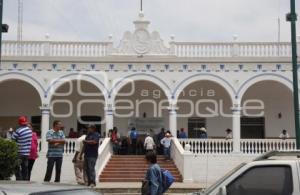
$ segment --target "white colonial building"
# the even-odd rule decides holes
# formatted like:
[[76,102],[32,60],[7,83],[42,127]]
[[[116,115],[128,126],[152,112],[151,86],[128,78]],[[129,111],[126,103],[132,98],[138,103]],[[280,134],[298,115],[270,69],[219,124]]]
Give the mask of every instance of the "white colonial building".
[[[283,129],[287,130],[291,137],[295,137],[293,108],[291,50],[291,43],[253,42],[239,42],[236,36],[232,42],[178,42],[173,35],[169,41],[162,40],[158,32],[149,30],[148,26],[150,22],[144,19],[144,14],[140,13],[139,17],[134,23],[135,29],[125,32],[118,46],[114,46],[112,35],[104,42],[53,42],[47,36],[45,41],[24,41],[20,43],[13,41],[4,41],[2,47],[3,56],[0,72],[0,128],[4,131],[11,127],[16,127],[17,117],[26,114],[36,127],[41,129],[42,140],[46,139],[45,134],[51,126],[53,120],[58,119],[64,123],[66,135],[71,127],[79,131],[83,123],[90,122],[101,122],[98,127],[102,135],[114,126],[118,127],[120,134],[126,136],[130,127],[135,126],[142,133],[153,129],[156,134],[162,128],[169,129],[175,136],[178,129],[185,128],[190,138],[197,138],[200,127],[206,127],[209,138],[218,139],[223,139],[227,128],[233,129],[233,151],[238,152],[243,148],[241,139],[255,138],[256,140],[277,138]],[[41,146],[45,150],[46,144]]]

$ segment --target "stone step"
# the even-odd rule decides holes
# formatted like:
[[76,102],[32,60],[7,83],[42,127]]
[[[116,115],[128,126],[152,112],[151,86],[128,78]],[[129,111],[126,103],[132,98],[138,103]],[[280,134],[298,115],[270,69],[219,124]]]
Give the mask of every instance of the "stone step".
[[[144,176],[140,177],[133,177],[133,178],[126,176],[114,178],[112,177],[106,178],[102,178],[102,174],[99,179],[100,182],[125,182],[123,181],[130,182],[141,182],[144,178]],[[182,178],[175,178],[175,182],[182,182]]]
[[[146,161],[142,160],[142,161],[133,160],[129,159],[125,160],[127,159],[114,159],[109,161],[110,163],[114,163],[118,164],[116,163],[122,164],[126,163],[127,164],[136,164],[141,163],[146,164]],[[157,161],[158,164],[172,164],[175,162],[171,161],[167,161],[161,160],[162,161]]]
[[[135,155],[113,155],[108,162],[103,171],[99,177],[99,182],[140,182],[144,179],[146,172],[150,165],[146,161],[143,155],[139,156]],[[176,182],[182,182],[182,177],[176,166],[173,161],[164,161],[164,156],[158,156],[158,163],[161,167],[161,168],[169,170],[173,175]]]
[[[128,168],[129,167],[124,167],[124,166],[122,167],[117,167],[119,168],[113,167],[106,167],[103,172],[106,171],[129,171]],[[144,167],[143,169],[143,167],[139,167],[139,168],[130,169],[130,171],[144,171],[144,172],[146,171],[148,167]],[[179,170],[175,167],[170,168],[166,169],[171,172],[176,171],[177,171]]]
[[[146,173],[147,172],[142,173],[144,172],[139,173],[125,172],[121,172],[117,173],[117,172],[112,173],[108,172],[104,172],[106,173],[101,174],[101,178],[107,178],[112,177],[116,178],[118,177],[120,178],[125,176],[126,177],[145,177]],[[179,178],[181,178],[181,175],[178,173],[172,173],[173,176]]]
[[[129,165],[125,164],[109,164],[111,163],[107,164],[105,168],[121,168],[126,167],[131,169],[140,168],[144,168],[148,169],[149,167],[148,165],[140,164],[130,164],[132,165],[128,164]],[[176,165],[172,164],[166,164],[168,165],[164,165],[160,166],[161,168],[166,169],[173,168],[177,168]]]
[[[147,172],[145,171],[134,171],[136,170],[130,171],[127,170],[123,171],[117,171],[115,170],[109,171],[106,170],[102,172],[103,175],[112,174],[110,175],[123,174],[129,174],[127,175],[136,174],[144,174]],[[172,174],[175,175],[180,175],[178,171],[173,171]]]

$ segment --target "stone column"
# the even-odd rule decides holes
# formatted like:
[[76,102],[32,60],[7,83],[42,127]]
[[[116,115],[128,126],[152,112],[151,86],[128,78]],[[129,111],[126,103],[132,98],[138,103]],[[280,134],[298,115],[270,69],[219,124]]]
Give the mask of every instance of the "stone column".
[[240,140],[241,134],[240,136],[241,128],[241,113],[240,100],[236,100],[232,108],[232,114],[233,132],[233,152],[236,153],[240,153]]
[[105,108],[105,122],[106,126],[105,133],[106,137],[107,137],[109,129],[112,129],[114,125],[113,124],[113,110],[114,112],[112,105],[113,104],[108,104]]
[[170,130],[172,135],[174,136],[172,137],[176,137],[177,129],[177,109],[176,104],[170,104],[169,109],[168,107],[169,113],[169,130]]
[[41,152],[47,152],[48,144],[47,146],[46,135],[49,129],[50,115],[50,108],[48,104],[44,104],[40,107],[41,113]]

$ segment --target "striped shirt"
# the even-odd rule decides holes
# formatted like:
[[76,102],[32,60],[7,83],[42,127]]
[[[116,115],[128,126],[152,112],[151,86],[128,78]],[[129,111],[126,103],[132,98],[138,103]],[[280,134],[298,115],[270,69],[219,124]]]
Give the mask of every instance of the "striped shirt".
[[[64,149],[64,144],[55,145],[51,144],[48,143],[48,148],[47,157],[63,157]],[[48,131],[46,135],[46,140],[60,140],[65,139],[65,137],[64,132],[60,130],[58,131],[57,132],[52,129]]]
[[29,127],[25,126],[20,126],[12,135],[12,139],[16,141],[18,146],[18,153],[21,155],[25,156],[29,156],[31,148],[32,136],[32,131]]

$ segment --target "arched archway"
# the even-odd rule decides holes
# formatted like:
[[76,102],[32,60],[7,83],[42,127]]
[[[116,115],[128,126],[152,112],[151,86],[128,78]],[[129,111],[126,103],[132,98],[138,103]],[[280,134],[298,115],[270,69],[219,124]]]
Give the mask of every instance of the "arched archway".
[[252,86],[259,82],[266,81],[271,81],[278,82],[285,86],[291,90],[293,90],[293,82],[289,79],[281,75],[270,73],[264,73],[266,74],[257,75],[253,77],[252,77],[243,83],[240,87],[237,92],[237,97],[240,99],[244,96],[245,92]]
[[176,86],[172,93],[173,99],[177,100],[184,89],[193,83],[200,81],[198,80],[205,81],[210,81],[216,83],[217,83],[224,88],[230,97],[232,102],[234,100],[236,93],[235,89],[234,88],[228,81],[223,78],[222,77],[211,74],[205,73],[200,73],[191,76],[179,82]]
[[242,112],[241,127],[241,138],[278,138],[279,135],[282,129],[287,129],[289,134],[293,136],[295,135],[294,130],[294,121],[293,96],[292,91],[290,87],[280,81],[268,80],[264,80],[262,81],[258,81],[251,85],[243,94],[241,104],[243,108]]
[[161,128],[169,128],[169,116],[168,111],[169,101],[166,93],[162,87],[156,83],[149,81],[144,79],[140,80],[135,80],[124,85],[120,88],[115,97],[115,102],[114,125],[120,129],[120,134],[126,136],[128,132],[131,127],[136,127],[141,134],[144,134],[152,129],[152,134],[157,134]]
[[29,84],[37,91],[39,96],[41,100],[44,98],[45,94],[45,90],[41,83],[36,79],[32,77],[29,75],[23,73],[15,72],[7,72],[9,73],[0,74],[0,83],[13,80],[17,80],[22,81]]
[[138,74],[129,75],[120,79],[115,80],[112,88],[110,92],[108,93],[113,102],[118,94],[119,96],[119,91],[127,85],[129,84],[134,85],[135,82],[138,81],[148,81],[160,87],[169,100],[170,98],[171,100],[171,90],[168,84],[162,79],[156,76],[150,74],[144,73],[136,73]]
[[15,79],[11,79],[7,80],[3,80],[0,83],[0,89],[1,93],[0,100],[0,128],[3,134],[9,127],[17,128],[18,126],[17,120],[20,115],[24,115],[28,117],[28,118],[33,124],[33,128],[39,132],[40,128],[40,118],[41,114],[40,107],[42,103],[40,95],[37,89],[32,84],[27,82],[23,80]]
[[225,134],[225,130],[228,128],[232,129],[232,117],[231,113],[232,101],[232,93],[229,93],[226,88],[222,85],[214,81],[208,80],[200,80],[198,79],[186,86],[179,94],[177,102],[178,111],[177,112],[177,123],[178,129],[183,128],[188,132],[189,137],[194,138],[198,138],[200,134],[199,129],[204,126],[207,130],[207,133],[210,138],[224,138]]
[[[66,75],[65,75],[57,79],[50,81],[50,85],[48,87],[45,92],[47,100],[49,101],[53,98],[53,94],[63,85],[67,83],[71,86],[73,81],[85,81],[91,83],[99,90],[106,100],[109,92],[108,89],[108,80],[105,74],[104,75],[99,73],[100,74],[93,75],[81,73],[74,73]],[[97,95],[98,92],[94,92],[96,93],[94,94],[89,93],[88,96],[91,95]]]
[[88,124],[95,124],[99,132],[104,133],[105,131],[106,125],[104,108],[106,104],[105,96],[99,88],[99,87],[89,80],[68,80],[68,82],[62,83],[59,86],[55,87],[55,91],[50,92],[52,98],[50,102],[51,108],[51,121],[56,120],[61,120],[65,128],[66,135],[67,135],[72,127],[76,132],[79,132]]

